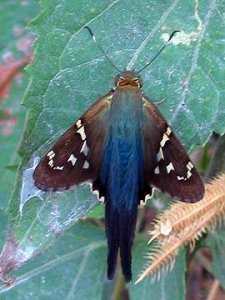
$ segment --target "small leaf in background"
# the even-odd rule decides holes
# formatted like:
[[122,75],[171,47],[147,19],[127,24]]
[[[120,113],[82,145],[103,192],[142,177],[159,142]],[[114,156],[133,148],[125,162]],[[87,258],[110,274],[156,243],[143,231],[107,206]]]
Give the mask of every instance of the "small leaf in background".
[[213,232],[209,235],[204,244],[210,248],[212,252],[211,272],[220,282],[224,290],[225,288],[225,242],[224,231],[224,227],[223,227],[219,230],[216,231],[218,232]]
[[0,159],[0,207],[4,209],[8,206],[9,197],[15,183],[15,178],[19,160],[16,152],[23,128],[25,116],[25,111],[21,104],[25,88],[28,82],[28,76],[22,71],[24,67],[30,60],[32,53],[31,45],[34,39],[34,34],[26,31],[25,27],[29,21],[38,13],[38,5],[33,1],[18,2],[14,1],[2,0],[0,6],[0,26],[1,30],[0,45],[0,142],[1,146]]
[[0,99],[6,99],[9,97],[9,93],[10,87],[14,78],[18,78],[19,74],[20,76],[21,69],[23,69],[27,64],[31,62],[31,58],[32,57],[28,56],[20,60],[16,60],[12,59],[12,60],[3,65],[0,65]]
[[7,109],[6,111],[1,111],[0,116],[0,134],[3,136],[10,136],[13,130],[15,125],[16,125],[16,119],[14,115],[13,114],[11,109]]

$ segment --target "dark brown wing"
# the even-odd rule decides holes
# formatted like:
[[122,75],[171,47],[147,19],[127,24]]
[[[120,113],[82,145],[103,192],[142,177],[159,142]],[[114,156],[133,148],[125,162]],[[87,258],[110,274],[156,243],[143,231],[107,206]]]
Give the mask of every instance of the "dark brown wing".
[[42,190],[50,190],[54,191],[67,189],[73,185],[82,183],[86,181],[93,182],[97,175],[101,160],[102,148],[105,138],[107,130],[107,114],[110,106],[112,94],[110,93],[100,99],[89,108],[58,140],[40,161],[35,170],[33,176],[35,185]]
[[203,198],[204,192],[204,186],[198,172],[191,161],[187,153],[166,122],[156,107],[148,101],[147,97],[143,97],[144,115],[143,135],[144,153],[144,166],[145,180],[148,184],[157,188],[163,192],[168,192],[172,197],[176,197],[183,201],[194,202]]

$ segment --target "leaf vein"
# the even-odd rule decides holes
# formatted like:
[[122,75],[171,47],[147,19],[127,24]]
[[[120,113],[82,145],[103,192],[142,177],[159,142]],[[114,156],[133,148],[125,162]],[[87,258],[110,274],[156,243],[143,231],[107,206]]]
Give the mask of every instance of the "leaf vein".
[[129,70],[132,69],[138,58],[143,49],[144,49],[149,41],[154,35],[155,33],[165,21],[167,18],[171,13],[179,2],[179,0],[175,0],[168,9],[167,9],[158,22],[152,30],[141,44],[140,46],[135,52],[132,59],[130,61],[127,66],[128,71]]
[[185,102],[187,93],[189,89],[188,89],[191,78],[197,66],[200,50],[202,40],[203,40],[206,29],[209,24],[211,17],[212,17],[216,7],[216,0],[213,0],[210,4],[209,10],[208,10],[204,20],[202,30],[199,35],[199,38],[196,44],[196,46],[193,55],[191,66],[189,72],[185,81],[185,87],[181,95],[181,99],[180,102],[175,110],[173,115],[170,121],[170,124],[172,124],[176,118],[179,112],[183,107],[183,105]]
[[82,262],[79,267],[78,271],[76,272],[76,276],[75,276],[70,290],[67,297],[66,296],[66,300],[71,300],[69,299],[73,300],[74,298],[74,292],[77,285],[78,281],[80,277],[80,276],[85,268],[85,266],[87,262],[90,252],[90,250],[88,250],[84,255]]
[[14,285],[7,287],[0,287],[0,294],[2,294],[12,289],[14,289],[18,286],[26,282],[35,276],[36,276],[53,268],[57,265],[61,264],[71,259],[76,256],[85,252],[86,251],[90,253],[92,251],[105,245],[105,241],[99,241],[101,242],[96,242],[91,245],[89,244],[79,249],[77,249],[73,251],[61,256],[33,269],[22,275],[18,277]]
[[62,69],[61,66],[62,66],[61,62],[62,58],[63,57],[68,45],[69,45],[71,41],[76,35],[82,31],[85,26],[87,26],[94,21],[103,15],[115,5],[119,2],[120,2],[120,0],[116,0],[109,5],[97,15],[93,18],[84,24],[80,29],[73,34],[66,44],[63,50],[62,49],[62,53],[59,58],[60,70]]

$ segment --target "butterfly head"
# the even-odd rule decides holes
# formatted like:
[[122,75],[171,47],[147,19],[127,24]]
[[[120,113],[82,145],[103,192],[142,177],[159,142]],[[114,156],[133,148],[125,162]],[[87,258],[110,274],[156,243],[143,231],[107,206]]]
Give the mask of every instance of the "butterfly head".
[[117,75],[115,79],[115,86],[120,87],[132,87],[141,88],[143,84],[139,74],[137,72],[133,71],[124,70],[124,71]]

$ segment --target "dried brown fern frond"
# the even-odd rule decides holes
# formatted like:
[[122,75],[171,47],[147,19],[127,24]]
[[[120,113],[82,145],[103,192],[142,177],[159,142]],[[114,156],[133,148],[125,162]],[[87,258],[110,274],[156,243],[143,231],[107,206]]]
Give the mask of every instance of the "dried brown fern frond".
[[167,248],[162,248],[160,244],[157,248],[152,249],[151,253],[147,255],[148,263],[139,276],[136,282],[134,283],[136,284],[143,280],[146,276],[152,276],[154,281],[157,276],[157,279],[159,279],[162,271],[162,273],[165,273],[174,266],[175,260],[175,258],[178,252],[179,248],[179,246],[177,247],[176,243],[172,244],[171,243],[167,245]]
[[202,235],[204,233],[215,228],[218,224],[225,216],[225,174],[222,174],[215,179],[210,183],[205,185],[206,190],[204,198],[200,201],[193,204],[189,204],[178,202],[175,203],[168,209],[158,217],[155,223],[154,228],[150,233],[152,236],[150,242],[156,238],[158,242],[158,246],[150,255],[150,264],[138,278],[137,282],[139,282],[146,276],[150,276],[160,272],[165,266],[173,261],[181,247],[185,245],[189,245],[194,248],[195,243]]

